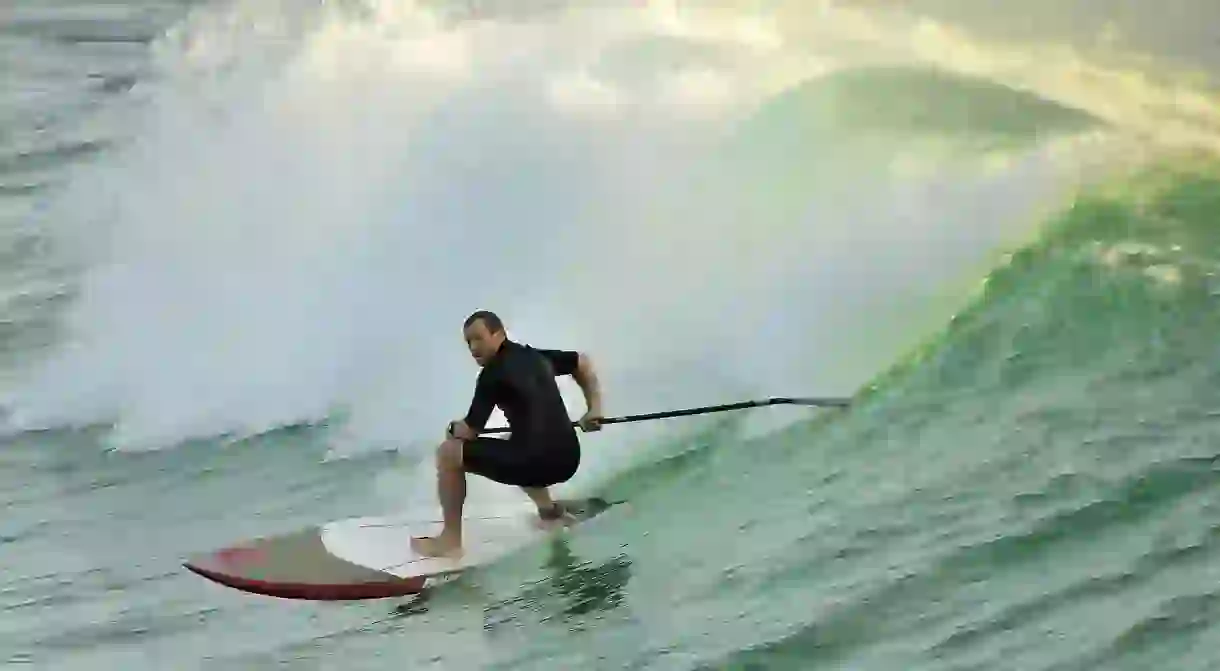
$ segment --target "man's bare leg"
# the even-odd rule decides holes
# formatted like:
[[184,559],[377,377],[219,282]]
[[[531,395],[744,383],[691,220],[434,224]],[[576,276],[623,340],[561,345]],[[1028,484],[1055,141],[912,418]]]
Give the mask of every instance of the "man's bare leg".
[[548,488],[521,487],[523,491],[531,498],[537,508],[541,524],[554,524],[571,522],[570,517],[552,498]]
[[416,553],[426,556],[441,556],[458,557],[462,552],[462,511],[466,494],[466,475],[463,467],[462,442],[456,439],[450,439],[441,444],[437,451],[436,461],[438,497],[442,508],[443,518],[443,528],[440,536],[434,537],[411,538],[411,547]]

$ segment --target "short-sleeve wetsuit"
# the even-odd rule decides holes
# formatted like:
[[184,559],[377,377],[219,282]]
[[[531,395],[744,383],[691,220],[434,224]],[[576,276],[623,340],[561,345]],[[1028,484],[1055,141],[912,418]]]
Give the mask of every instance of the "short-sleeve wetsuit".
[[560,394],[556,376],[574,374],[578,363],[578,352],[538,349],[506,339],[497,352],[480,372],[472,401],[464,422],[477,432],[484,427],[494,407],[500,407],[512,432],[508,440],[483,436],[464,442],[463,461],[466,470],[500,483],[524,487],[545,487],[568,480],[575,474],[580,461],[579,439]]

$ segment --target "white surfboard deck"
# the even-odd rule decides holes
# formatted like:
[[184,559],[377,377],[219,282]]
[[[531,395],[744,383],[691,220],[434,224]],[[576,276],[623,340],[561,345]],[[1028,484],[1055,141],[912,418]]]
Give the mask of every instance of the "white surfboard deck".
[[443,558],[418,555],[411,548],[411,537],[437,536],[443,528],[442,521],[405,517],[366,517],[335,521],[321,526],[321,540],[327,550],[336,557],[354,564],[404,578],[442,574],[486,563],[555,531],[541,528],[536,511],[531,507],[499,516],[465,518],[463,522],[463,555],[459,558]]

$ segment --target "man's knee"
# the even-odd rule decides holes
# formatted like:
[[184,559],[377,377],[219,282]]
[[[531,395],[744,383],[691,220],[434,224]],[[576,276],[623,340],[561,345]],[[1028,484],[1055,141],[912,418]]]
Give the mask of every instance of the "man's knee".
[[437,449],[436,454],[438,468],[447,469],[461,469],[463,465],[463,445],[462,441],[455,439],[445,440]]

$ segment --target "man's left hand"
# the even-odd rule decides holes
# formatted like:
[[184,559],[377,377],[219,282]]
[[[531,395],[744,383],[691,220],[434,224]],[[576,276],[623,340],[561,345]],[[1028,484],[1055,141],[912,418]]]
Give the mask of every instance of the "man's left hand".
[[602,413],[591,410],[583,415],[578,422],[581,429],[586,432],[599,431],[601,428]]

